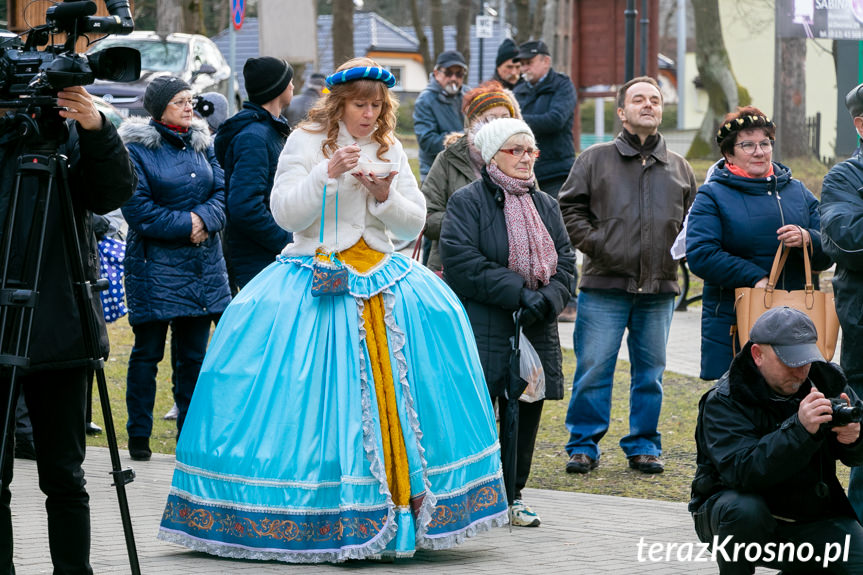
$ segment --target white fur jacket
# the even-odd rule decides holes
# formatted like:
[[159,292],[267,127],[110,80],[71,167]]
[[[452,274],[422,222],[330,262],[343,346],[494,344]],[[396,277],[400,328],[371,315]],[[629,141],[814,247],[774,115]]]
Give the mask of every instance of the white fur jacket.
[[[326,185],[326,201],[323,248],[327,251],[339,251],[351,247],[361,238],[373,249],[387,254],[394,250],[387,232],[397,239],[412,239],[419,234],[425,223],[426,210],[425,199],[418,187],[401,144],[396,139],[385,155],[388,160],[399,164],[398,173],[392,181],[388,199],[380,204],[349,172],[336,179],[330,179],[327,175],[328,159],[323,156],[321,146],[326,134],[297,129],[291,133],[280,156],[270,201],[272,214],[277,223],[285,229],[294,233],[294,241],[281,252],[286,255],[312,255],[321,244],[319,240],[324,189]],[[378,144],[370,138],[355,139],[346,130],[342,122],[337,142],[339,148],[356,142],[361,148],[363,156],[377,161]],[[338,236],[336,232],[336,197],[338,193]]]

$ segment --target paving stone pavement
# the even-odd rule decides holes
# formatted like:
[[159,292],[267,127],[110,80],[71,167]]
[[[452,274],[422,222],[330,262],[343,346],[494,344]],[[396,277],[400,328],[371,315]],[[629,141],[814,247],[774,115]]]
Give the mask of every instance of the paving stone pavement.
[[[311,575],[359,570],[383,574],[432,572],[442,574],[520,573],[526,571],[543,574],[718,574],[715,562],[676,561],[678,550],[672,550],[672,561],[648,561],[649,543],[698,544],[685,504],[533,489],[525,489],[525,498],[544,520],[541,528],[498,528],[482,534],[449,551],[419,552],[413,559],[387,563],[354,561],[339,565],[292,565],[216,558],[157,540],[155,536],[169,489],[174,462],[174,456],[155,454],[150,462],[130,462],[127,451],[121,451],[124,467],[133,463],[138,478],[126,487],[142,573],[186,574],[285,573]],[[115,491],[110,485],[108,449],[90,447],[85,464],[92,514],[92,538],[91,561],[96,574],[125,574],[130,572]],[[14,558],[18,575],[51,573],[43,495],[38,490],[35,462],[16,459],[12,506],[15,541]],[[668,369],[696,376],[698,371],[699,314],[696,307],[687,312],[675,312],[668,351]],[[572,347],[572,324],[561,324],[562,344]],[[758,569],[759,574],[775,573],[767,569]],[[626,360],[625,345],[620,357]]]

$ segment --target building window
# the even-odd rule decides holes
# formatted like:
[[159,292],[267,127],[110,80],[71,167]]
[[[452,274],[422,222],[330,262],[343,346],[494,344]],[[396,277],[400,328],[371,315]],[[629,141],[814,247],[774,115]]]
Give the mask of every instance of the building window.
[[395,77],[396,83],[395,87],[393,89],[396,91],[403,91],[402,81],[403,67],[399,66],[385,66],[393,75]]

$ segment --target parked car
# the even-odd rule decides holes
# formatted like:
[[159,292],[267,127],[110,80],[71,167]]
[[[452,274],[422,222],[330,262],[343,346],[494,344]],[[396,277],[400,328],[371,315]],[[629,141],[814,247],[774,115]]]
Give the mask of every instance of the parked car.
[[[97,80],[85,88],[92,94],[100,97],[117,108],[123,115],[148,115],[143,106],[143,97],[147,87],[154,78],[163,75],[174,75],[187,81],[196,93],[218,92],[230,99],[229,88],[232,78],[231,69],[215,44],[203,35],[176,33],[161,35],[151,31],[136,31],[126,36],[110,36],[96,43],[88,52],[92,54],[109,47],[123,46],[137,49],[141,54],[141,76],[139,80],[128,83]],[[239,87],[234,79],[235,96],[239,102]]]

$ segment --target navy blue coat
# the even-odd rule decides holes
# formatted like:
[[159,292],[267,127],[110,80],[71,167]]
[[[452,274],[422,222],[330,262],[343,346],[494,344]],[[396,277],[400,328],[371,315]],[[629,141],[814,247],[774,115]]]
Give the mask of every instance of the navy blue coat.
[[[462,301],[472,326],[489,391],[492,397],[503,396],[509,371],[510,337],[515,333],[513,312],[520,308],[520,292],[525,286],[524,278],[508,268],[509,250],[507,227],[503,209],[504,191],[490,179],[484,167],[481,178],[459,190],[448,200],[446,217],[443,221],[439,244],[445,280]],[[557,202],[550,195],[530,191],[531,196],[538,213],[550,235],[558,254],[557,270],[548,284],[538,289],[551,304],[547,317],[523,329],[524,333],[536,350],[542,363],[546,380],[546,399],[562,399],[564,394],[562,355],[556,318],[570,299],[575,283],[575,259]]]
[[832,280],[837,310],[842,332],[841,364],[853,387],[860,389],[863,384],[863,355],[860,351],[863,344],[863,161],[862,150],[858,148],[854,156],[847,160],[834,166],[823,180],[820,210],[824,250],[836,261],[836,272]]
[[[215,158],[206,124],[198,121],[183,138],[157,122],[131,119],[122,125],[119,132],[127,146],[138,176],[138,186],[133,196],[121,209],[129,227],[125,264],[127,301],[130,324],[135,325],[151,321],[168,321],[174,318],[202,316],[223,313],[231,298],[219,234],[225,225],[223,172]],[[191,243],[192,211],[204,221],[209,238],[198,246]]]
[[[823,270],[830,266],[830,258],[822,251],[818,200],[799,180],[793,179],[789,167],[773,162],[774,176],[763,178],[746,178],[732,174],[723,161],[718,164],[709,181],[699,189],[689,215],[686,236],[686,255],[690,270],[704,280],[702,319],[701,374],[702,379],[718,379],[729,367],[734,354],[730,329],[736,322],[734,307],[734,288],[750,287],[769,274],[779,244],[776,231],[785,224],[792,224],[807,229],[811,237],[813,251],[812,270]],[[802,249],[793,248],[777,284],[778,288],[788,290],[802,289],[805,285]]]
[[430,169],[436,157],[444,149],[443,140],[448,133],[464,131],[464,116],[462,112],[462,98],[465,91],[464,86],[456,95],[449,95],[445,93],[442,86],[431,76],[429,83],[416,100],[413,114],[414,128],[420,150],[419,157],[421,178],[424,178]]
[[270,212],[270,197],[279,157],[290,130],[284,118],[275,118],[265,109],[250,102],[245,102],[242,111],[226,121],[220,128],[215,140],[216,156],[225,173],[225,189],[227,220],[226,239],[228,248],[226,257],[230,262],[236,283],[241,287],[272,262],[285,246],[292,241],[292,234],[277,225]]
[[515,86],[513,91],[521,108],[522,117],[534,133],[541,154],[535,165],[535,173],[540,185],[546,180],[567,176],[575,160],[575,151],[572,132],[576,102],[576,93],[573,85],[568,76],[558,73],[551,69],[543,80],[532,86],[527,82],[521,82]]

